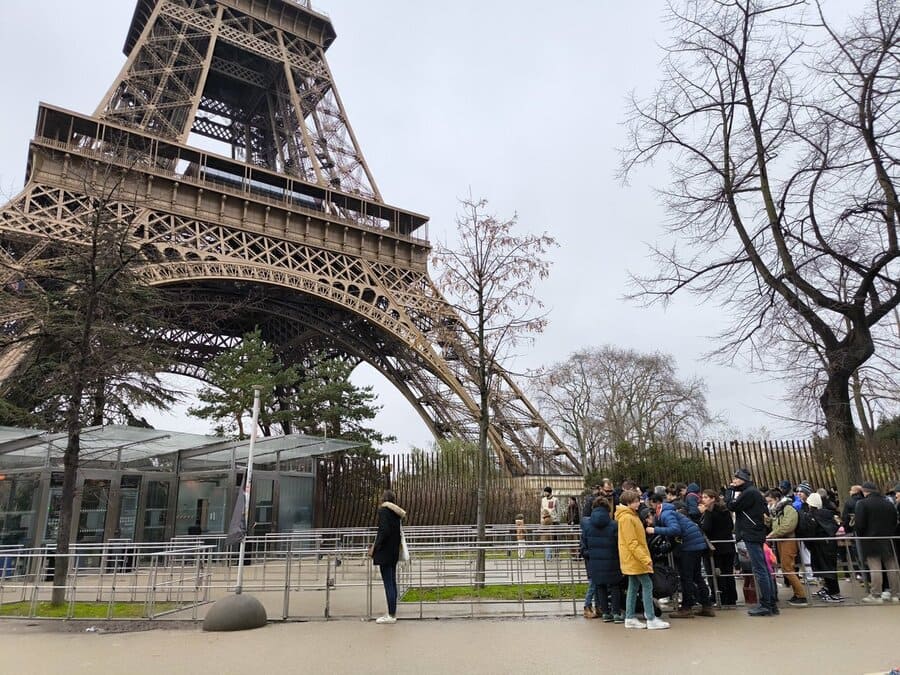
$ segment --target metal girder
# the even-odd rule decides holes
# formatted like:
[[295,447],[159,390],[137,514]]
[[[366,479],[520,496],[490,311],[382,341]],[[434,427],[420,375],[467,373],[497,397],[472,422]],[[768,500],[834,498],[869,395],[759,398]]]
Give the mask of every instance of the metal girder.
[[[410,216],[384,204],[360,150],[324,56],[325,43],[294,34],[270,21],[263,5],[216,0],[141,0],[148,9],[131,33],[128,60],[93,118],[68,115],[65,128],[80,125],[66,142],[55,131],[34,141],[26,189],[0,210],[0,237],[10,270],[56,265],[53,242],[80,243],[87,222],[96,209],[132,230],[132,244],[145,254],[140,273],[145,283],[178,293],[179,301],[192,303],[199,318],[213,313],[215,304],[251,291],[261,298],[242,320],[234,319],[216,335],[200,331],[201,324],[174,326],[160,338],[180,348],[180,372],[203,378],[205,363],[257,325],[287,362],[300,363],[321,348],[352,363],[369,362],[399,389],[437,437],[477,439],[480,415],[473,357],[475,340],[427,276],[427,243],[410,236]],[[562,457],[577,461],[506,372],[494,364],[489,440],[502,464],[512,473],[522,473]],[[237,168],[184,147],[191,131],[228,143],[242,162]],[[91,194],[99,167],[117,171],[117,189],[101,201]],[[26,354],[0,353],[0,381],[11,376]],[[282,176],[256,178],[246,165],[259,165]],[[177,176],[171,169],[188,154],[190,169]],[[313,191],[295,192],[303,182],[319,186]],[[127,136],[126,150],[114,144]]]

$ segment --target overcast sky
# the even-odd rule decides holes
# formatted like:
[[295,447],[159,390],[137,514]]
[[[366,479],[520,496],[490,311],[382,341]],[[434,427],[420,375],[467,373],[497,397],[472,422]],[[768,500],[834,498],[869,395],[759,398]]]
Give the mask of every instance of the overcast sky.
[[[655,87],[665,31],[662,0],[587,0],[527,1],[317,0],[315,7],[331,16],[338,36],[327,57],[358,139],[386,202],[431,216],[430,239],[446,239],[452,232],[458,198],[469,191],[488,199],[498,216],[518,214],[522,231],[548,231],[560,241],[551,277],[537,289],[550,310],[550,324],[518,366],[532,368],[562,360],[577,348],[605,344],[674,353],[682,376],[700,375],[707,381],[709,405],[735,428],[748,432],[767,425],[775,437],[796,436],[798,431],[764,413],[781,411],[781,387],[747,371],[745,364],[717,365],[704,358],[726,321],[715,305],[698,305],[693,297],[680,298],[667,308],[645,308],[625,300],[628,273],[650,270],[648,244],[661,242],[663,213],[652,187],[664,187],[668,175],[664,165],[637,174],[628,188],[615,181],[626,96],[632,89],[645,96]],[[135,3],[125,0],[5,0],[0,9],[0,60],[3,64],[3,103],[0,107],[0,189],[7,195],[20,189],[39,100],[91,114],[125,61],[121,50]],[[360,383],[375,383],[384,409],[378,420],[383,430],[398,437],[397,449],[431,444],[427,429],[400,394],[372,370],[362,366],[353,377]],[[149,418],[160,428],[203,431],[209,427],[179,411]],[[857,0],[836,0],[831,7],[851,9]]]

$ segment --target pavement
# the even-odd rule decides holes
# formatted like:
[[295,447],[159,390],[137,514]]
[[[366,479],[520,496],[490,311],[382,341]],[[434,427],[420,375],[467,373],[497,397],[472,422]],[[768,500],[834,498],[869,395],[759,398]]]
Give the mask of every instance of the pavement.
[[372,673],[517,673],[577,672],[581,667],[632,675],[704,672],[734,675],[785,672],[855,675],[887,672],[900,665],[900,605],[890,606],[784,609],[780,617],[750,618],[742,611],[723,611],[716,617],[673,621],[670,631],[626,631],[622,626],[577,618],[460,619],[428,620],[402,619],[395,625],[378,625],[370,621],[348,620],[278,623],[242,633],[204,633],[190,623],[171,630],[172,624],[153,622],[158,629],[124,633],[108,632],[103,623],[0,620],[0,672],[42,675],[91,673],[167,674]]

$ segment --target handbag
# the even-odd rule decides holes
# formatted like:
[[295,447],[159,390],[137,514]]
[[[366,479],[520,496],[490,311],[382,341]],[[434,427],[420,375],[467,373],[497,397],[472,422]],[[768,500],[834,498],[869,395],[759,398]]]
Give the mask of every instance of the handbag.
[[404,562],[408,562],[410,559],[410,554],[402,527],[401,526],[400,535],[400,542],[399,561]]

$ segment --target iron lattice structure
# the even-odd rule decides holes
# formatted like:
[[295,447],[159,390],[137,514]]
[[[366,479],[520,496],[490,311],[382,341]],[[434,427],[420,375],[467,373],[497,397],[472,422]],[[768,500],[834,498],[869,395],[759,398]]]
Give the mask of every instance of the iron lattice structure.
[[[370,363],[400,390],[437,437],[477,438],[479,412],[471,359],[474,341],[428,277],[427,217],[385,204],[356,140],[324,54],[336,36],[330,20],[299,0],[138,0],[125,46],[126,64],[92,116],[41,104],[30,150],[25,189],[0,210],[0,227],[9,285],[19,268],[50,263],[53,241],[79,242],[99,176],[116,172],[116,189],[101,207],[126,226],[147,260],[141,271],[147,282],[195,301],[199,317],[204,307],[252,292],[263,299],[243,321],[232,321],[223,335],[209,335],[200,323],[176,326],[166,337],[181,349],[181,372],[202,378],[204,363],[257,325],[291,362],[320,349],[349,360]],[[496,367],[490,440],[502,465],[514,474],[578,463],[505,370]],[[11,378],[27,357],[27,351],[17,347],[0,356],[0,379]],[[2,317],[7,326],[24,317]],[[211,140],[188,145],[197,136]]]

